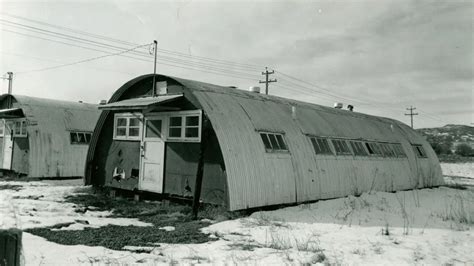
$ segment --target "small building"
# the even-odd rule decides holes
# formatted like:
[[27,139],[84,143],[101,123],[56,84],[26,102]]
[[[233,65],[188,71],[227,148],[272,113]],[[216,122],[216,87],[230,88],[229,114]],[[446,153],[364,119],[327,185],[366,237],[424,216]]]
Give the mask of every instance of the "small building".
[[103,185],[116,189],[135,191],[146,191],[172,197],[193,197],[199,164],[203,165],[203,175],[200,201],[225,205],[229,211],[272,205],[289,204],[354,195],[369,191],[393,191],[438,186],[443,184],[441,169],[437,156],[423,137],[406,125],[396,120],[261,94],[254,88],[249,91],[160,75],[156,75],[156,95],[153,91],[153,75],[144,75],[131,80],[117,90],[106,105],[99,106],[103,111],[95,128],[87,157],[86,184]]
[[88,148],[92,133],[100,113],[96,105],[79,102],[70,102],[15,95],[4,94],[0,96],[0,167],[3,172],[12,172],[20,176],[37,177],[84,177],[84,167]]

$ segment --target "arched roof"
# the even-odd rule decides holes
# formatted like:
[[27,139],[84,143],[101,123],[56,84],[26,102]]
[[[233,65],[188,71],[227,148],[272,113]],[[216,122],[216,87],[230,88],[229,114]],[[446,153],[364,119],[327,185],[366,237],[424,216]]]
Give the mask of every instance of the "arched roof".
[[[386,160],[373,168],[377,174],[377,167],[386,172],[386,181],[379,186],[388,186],[386,182],[391,182],[391,187],[397,190],[440,184],[441,174],[438,160],[431,148],[422,137],[406,125],[396,120],[322,106],[299,101],[261,94],[184,79],[159,75],[158,79],[172,79],[184,87],[185,98],[189,93],[197,100],[211,123],[220,145],[226,168],[229,198],[229,206],[231,210],[299,201],[314,200],[317,193],[324,194],[324,186],[335,185],[330,182],[340,182],[339,187],[334,188],[335,192],[324,197],[347,195],[352,188],[343,177],[351,174],[356,186],[367,187],[359,175],[363,170],[353,172],[359,166],[350,159],[338,165],[315,160],[314,151],[308,136],[322,136],[336,138],[361,139],[388,142],[402,143],[408,153],[408,160],[392,162]],[[289,154],[272,154],[266,153],[259,135],[255,131],[283,132],[289,148]],[[122,95],[139,82],[152,77],[154,75],[143,75],[126,83],[114,93],[109,103],[121,100]],[[429,157],[421,169],[409,143],[423,144]],[[88,161],[92,160],[98,136],[109,111],[104,111],[99,119],[88,153]],[[330,181],[325,185],[320,182],[315,182],[315,175],[327,175],[330,171],[341,178],[336,181]],[[428,178],[421,173],[427,166],[436,170],[431,171]],[[372,175],[372,172],[364,172],[365,175]]]
[[2,101],[8,97],[12,97],[17,107],[22,109],[24,115],[32,124],[36,124],[43,130],[49,131],[53,129],[60,130],[93,131],[97,119],[100,113],[97,109],[97,105],[93,104],[76,102],[65,101],[33,97],[20,95],[11,95],[5,94],[0,96],[0,101]]

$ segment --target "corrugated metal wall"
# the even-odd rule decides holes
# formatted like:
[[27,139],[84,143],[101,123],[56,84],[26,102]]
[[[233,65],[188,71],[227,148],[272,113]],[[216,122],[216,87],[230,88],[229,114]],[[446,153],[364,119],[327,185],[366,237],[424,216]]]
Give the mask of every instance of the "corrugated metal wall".
[[100,113],[96,105],[81,103],[69,102],[14,95],[15,102],[14,105],[22,109],[29,123],[27,128],[29,144],[29,171],[28,176],[32,177],[79,176],[84,176],[84,168],[88,147],[88,145],[71,144],[70,136],[69,132],[72,130],[92,132],[96,122]]
[[[226,165],[228,179],[230,206],[231,210],[285,203],[291,203],[360,194],[371,190],[390,191],[437,185],[442,184],[441,171],[436,156],[427,142],[413,130],[397,121],[308,104],[261,95],[252,95],[247,92],[209,85],[180,80],[186,87],[190,88],[202,105],[205,112],[211,121],[218,137]],[[402,143],[408,158],[387,158],[321,155],[316,155],[308,135]],[[270,153],[266,152],[258,131],[283,132],[289,149],[289,153]],[[410,143],[422,143],[430,158],[416,158]]]
[[[290,203],[345,196],[372,190],[390,191],[420,187],[426,187],[443,184],[441,169],[437,158],[430,146],[420,135],[404,124],[394,120],[341,110],[270,96],[243,91],[185,79],[173,78],[186,88],[185,98],[194,96],[210,120],[219,142],[224,159],[226,169],[229,203],[229,209],[234,210],[285,203]],[[369,140],[401,143],[408,158],[386,158],[322,155],[316,155],[312,145],[307,135]],[[290,153],[267,153],[258,131],[283,132]],[[153,76],[145,75],[132,80],[119,89],[110,101],[115,101],[125,94],[135,84]],[[410,143],[422,144],[429,158],[416,158]],[[89,151],[89,161],[94,158],[95,142]],[[103,123],[98,124],[93,139],[98,137]],[[100,119],[105,120],[105,112]]]

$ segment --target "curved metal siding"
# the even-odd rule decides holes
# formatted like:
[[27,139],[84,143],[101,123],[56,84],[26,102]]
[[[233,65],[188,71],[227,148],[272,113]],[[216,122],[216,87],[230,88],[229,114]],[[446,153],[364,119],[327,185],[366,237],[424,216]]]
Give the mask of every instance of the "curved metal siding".
[[[230,210],[269,205],[269,203],[289,203],[358,194],[372,190],[390,191],[443,184],[440,169],[435,155],[427,142],[413,130],[409,129],[398,121],[305,104],[296,101],[276,99],[263,95],[253,95],[237,90],[231,91],[227,88],[184,81],[184,85],[188,87],[201,103],[216,130],[226,165],[229,185]],[[316,156],[309,138],[304,134],[342,138],[356,139],[361,138],[370,140],[402,143],[409,158],[371,158],[348,156]],[[266,153],[257,130],[283,132],[290,151],[289,156]],[[410,143],[418,143],[423,145],[430,158],[420,159],[415,156]],[[296,115],[292,115],[292,106],[296,106]],[[282,184],[281,188],[271,183]],[[279,161],[275,161],[275,157],[279,157]]]
[[95,105],[83,103],[68,102],[23,96],[14,96],[18,106],[22,108],[24,113],[30,124],[27,128],[30,145],[29,158],[29,172],[28,176],[35,177],[68,176],[84,176],[84,167],[88,145],[71,145],[69,130],[88,131],[92,131],[99,114]]
[[[225,162],[229,196],[229,209],[234,210],[283,203],[289,203],[337,197],[373,190],[390,191],[443,184],[439,162],[434,152],[426,141],[413,130],[398,121],[286,99],[243,91],[190,80],[169,77],[180,83],[190,91],[199,102],[210,120],[218,139]],[[370,158],[347,156],[316,156],[311,143],[306,134],[320,136],[356,139],[360,138],[378,141],[401,142],[408,158]],[[283,132],[291,153],[267,153],[257,130]],[[116,101],[133,84],[152,75],[146,75],[137,78],[124,85],[115,93],[110,102]],[[422,159],[416,157],[410,143],[422,144],[430,158]],[[103,112],[95,130],[93,139],[96,139],[102,126],[100,121],[106,119],[107,114]],[[89,148],[88,158],[92,159],[96,140]],[[292,106],[296,106],[296,114],[292,113]]]

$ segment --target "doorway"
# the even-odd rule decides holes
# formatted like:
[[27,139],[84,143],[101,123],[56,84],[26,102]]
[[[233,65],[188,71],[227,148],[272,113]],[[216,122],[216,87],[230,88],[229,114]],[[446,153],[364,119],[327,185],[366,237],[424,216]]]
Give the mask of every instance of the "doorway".
[[145,119],[143,134],[140,151],[141,155],[139,181],[139,190],[141,190],[158,193],[163,193],[164,173],[164,166],[165,144],[163,137],[163,131],[165,119],[156,117],[149,117]]

